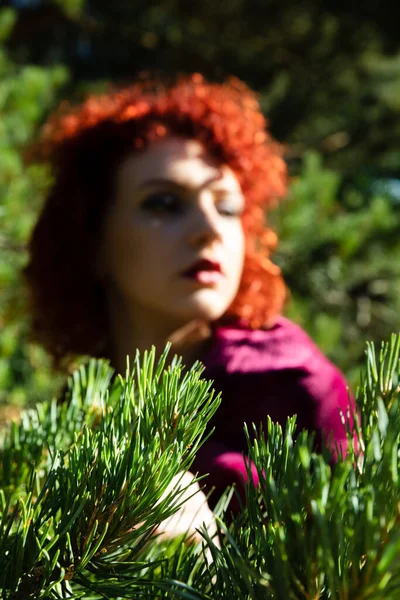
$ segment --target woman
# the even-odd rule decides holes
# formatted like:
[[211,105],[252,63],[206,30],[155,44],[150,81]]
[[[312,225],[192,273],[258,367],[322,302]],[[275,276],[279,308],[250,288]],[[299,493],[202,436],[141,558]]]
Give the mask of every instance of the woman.
[[193,470],[210,474],[206,483],[220,491],[234,481],[240,486],[246,473],[242,452],[245,448],[243,422],[265,422],[267,415],[284,424],[288,415],[297,414],[299,427],[316,431],[318,444],[326,436],[333,449],[346,446],[346,433],[338,410],[347,411],[350,398],[342,375],[318,350],[302,330],[281,316],[286,290],[279,270],[268,258],[277,238],[265,225],[265,213],[286,193],[286,168],[279,147],[265,130],[266,124],[254,94],[236,79],[220,85],[208,83],[197,73],[167,85],[157,80],[143,80],[124,90],[89,99],[77,109],[63,108],[45,127],[37,149],[41,157],[52,162],[54,182],[30,242],[30,261],[25,272],[30,292],[34,338],[46,347],[59,367],[77,355],[107,356],[119,371],[125,370],[126,356],[154,345],[161,350],[169,339],[188,365],[199,359],[206,366],[205,377],[212,378],[223,399],[214,421],[215,433],[198,455]]

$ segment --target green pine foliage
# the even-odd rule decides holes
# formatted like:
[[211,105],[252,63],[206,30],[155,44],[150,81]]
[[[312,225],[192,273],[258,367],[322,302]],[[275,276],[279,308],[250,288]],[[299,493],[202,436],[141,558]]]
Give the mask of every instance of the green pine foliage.
[[166,492],[173,477],[189,468],[209,420],[220,402],[213,395],[210,383],[199,378],[201,367],[196,365],[186,373],[176,359],[165,369],[166,350],[156,365],[154,350],[144,355],[142,365],[138,359],[126,378],[114,377],[108,364],[92,361],[74,375],[65,402],[39,405],[23,414],[20,424],[16,424],[5,434],[0,457],[1,492],[0,497],[0,588],[3,598],[44,598],[75,597],[75,585],[86,590],[95,589],[114,598],[122,593],[134,598],[142,584],[143,556],[148,553],[149,538],[158,524],[174,512],[185,489]]
[[318,455],[313,449],[313,434],[296,431],[295,417],[289,418],[285,428],[271,422],[246,428],[249,458],[255,463],[260,480],[259,486],[247,485],[245,506],[236,518],[229,514],[228,496],[220,502],[217,536],[211,537],[203,530],[203,544],[185,544],[179,539],[161,542],[153,532],[159,523],[177,509],[182,489],[164,494],[174,475],[189,468],[210,418],[219,404],[210,383],[202,380],[200,364],[187,372],[176,358],[167,364],[167,349],[156,363],[154,349],[136,361],[125,377],[115,377],[106,363],[94,360],[74,374],[65,402],[44,404],[25,413],[20,424],[15,424],[3,436],[0,457],[0,587],[2,599],[33,598],[109,598],[180,598],[188,600],[326,600],[397,600],[400,596],[400,491],[399,487],[400,399],[400,336],[394,336],[377,351],[373,344],[367,346],[367,366],[357,393],[358,416],[353,429],[348,428],[349,451],[334,464],[327,449]]
[[303,159],[299,176],[291,181],[289,196],[271,216],[272,223],[279,235],[280,243],[274,259],[281,267],[290,292],[286,314],[303,327],[317,344],[346,375],[354,389],[358,382],[360,370],[364,362],[364,350],[366,341],[388,339],[393,331],[399,331],[400,297],[400,207],[385,189],[377,193],[368,192],[360,186],[347,185],[340,174],[325,167],[320,155],[310,152]]
[[43,198],[43,193],[49,183],[49,173],[45,167],[33,166],[28,168],[24,163],[22,150],[36,129],[48,107],[54,103],[56,92],[66,80],[67,74],[65,67],[45,68],[28,64],[19,65],[12,61],[4,46],[4,42],[10,34],[16,17],[15,11],[0,7],[0,226],[0,407],[5,404],[13,406],[24,404],[29,396],[31,403],[39,400],[42,394],[54,389],[55,378],[49,374],[49,362],[42,351],[26,344],[28,325],[25,317],[24,294],[20,275],[20,271],[26,260],[25,245]]

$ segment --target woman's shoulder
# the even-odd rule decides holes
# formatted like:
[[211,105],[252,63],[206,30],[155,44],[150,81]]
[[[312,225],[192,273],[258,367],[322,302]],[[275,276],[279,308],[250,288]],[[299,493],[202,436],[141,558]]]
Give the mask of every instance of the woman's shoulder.
[[285,317],[279,316],[271,327],[267,329],[252,329],[242,322],[238,322],[216,328],[212,347],[203,361],[207,369],[214,368],[223,368],[230,372],[241,371],[256,371],[316,368],[326,361],[330,364],[304,330],[299,326]]
[[241,407],[245,397],[245,409],[254,423],[264,413],[269,414],[274,420],[284,423],[288,415],[297,414],[300,428],[309,428],[321,431],[332,432],[335,440],[344,439],[346,435],[338,408],[345,412],[352,401],[345,378],[338,368],[322,353],[304,330],[286,318],[279,317],[270,329],[253,330],[240,323],[227,327],[218,328],[215,332],[215,340],[214,345],[204,363],[206,368],[205,375],[216,382],[218,390],[231,399],[228,405],[230,411],[229,418],[234,421],[235,410],[242,416]]

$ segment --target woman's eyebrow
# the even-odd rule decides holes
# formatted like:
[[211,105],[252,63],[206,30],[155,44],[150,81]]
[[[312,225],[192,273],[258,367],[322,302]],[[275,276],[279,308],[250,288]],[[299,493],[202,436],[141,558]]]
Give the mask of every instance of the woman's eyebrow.
[[155,185],[166,185],[178,187],[180,188],[185,186],[175,180],[173,180],[166,178],[155,178],[147,180],[138,185],[138,189],[145,187]]
[[205,181],[199,186],[193,186],[184,181],[177,181],[176,179],[160,178],[154,178],[144,181],[140,184],[138,186],[139,189],[150,186],[155,185],[166,185],[171,186],[182,189],[183,188],[192,188],[200,191],[202,189],[215,183],[220,182],[222,176],[216,175],[211,177]]

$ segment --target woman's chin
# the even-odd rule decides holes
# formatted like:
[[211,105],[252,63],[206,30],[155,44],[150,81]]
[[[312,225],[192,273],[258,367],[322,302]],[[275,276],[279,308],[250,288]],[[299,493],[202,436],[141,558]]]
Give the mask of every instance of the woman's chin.
[[207,288],[199,290],[195,293],[185,297],[175,304],[176,309],[189,320],[196,319],[203,321],[210,322],[218,320],[227,310],[231,304],[235,295],[234,293],[223,293],[214,289]]
[[225,303],[217,304],[196,303],[196,304],[186,307],[182,307],[181,313],[183,321],[189,322],[194,321],[198,321],[208,323],[218,320],[226,311],[229,305]]

